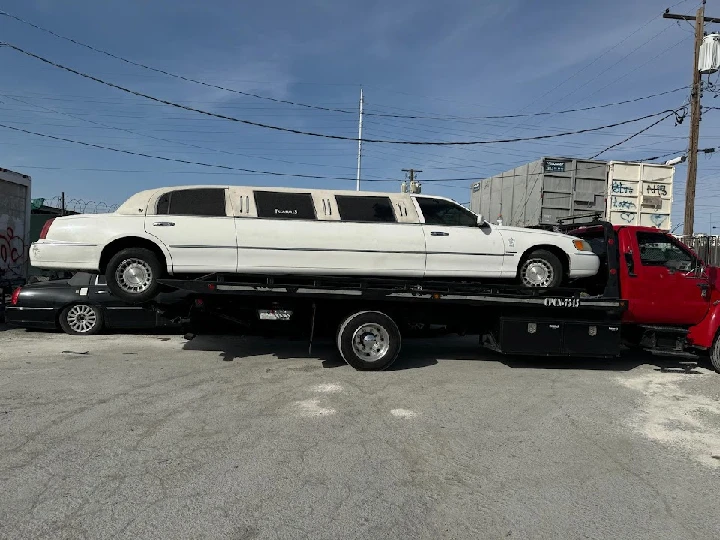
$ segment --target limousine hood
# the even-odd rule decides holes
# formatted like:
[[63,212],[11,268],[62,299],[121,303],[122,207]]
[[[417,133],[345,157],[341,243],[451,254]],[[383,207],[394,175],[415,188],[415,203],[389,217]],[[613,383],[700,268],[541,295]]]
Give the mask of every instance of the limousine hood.
[[543,230],[508,226],[494,226],[504,237],[507,234],[521,234],[525,236],[530,235],[541,237],[543,236],[551,238],[556,238],[575,239],[577,237],[561,233]]

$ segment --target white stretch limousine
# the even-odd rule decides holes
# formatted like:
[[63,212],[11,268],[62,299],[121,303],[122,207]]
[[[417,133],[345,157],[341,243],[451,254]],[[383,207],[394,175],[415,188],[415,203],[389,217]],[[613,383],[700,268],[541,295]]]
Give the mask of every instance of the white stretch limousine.
[[106,274],[108,286],[121,299],[139,302],[152,298],[158,291],[157,280],[165,274],[180,275],[216,273],[382,276],[425,278],[481,278],[516,279],[527,287],[555,287],[565,280],[595,275],[600,261],[585,241],[557,233],[492,225],[455,202],[445,198],[413,194],[216,186],[184,186],[141,191],[110,214],[66,216],[49,221],[30,250],[31,264],[40,268],[97,271]]

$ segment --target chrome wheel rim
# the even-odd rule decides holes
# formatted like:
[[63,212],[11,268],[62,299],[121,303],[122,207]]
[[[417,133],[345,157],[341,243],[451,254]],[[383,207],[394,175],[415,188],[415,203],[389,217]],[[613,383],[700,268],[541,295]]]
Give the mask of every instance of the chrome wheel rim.
[[531,259],[526,261],[522,268],[521,277],[524,285],[530,287],[549,287],[554,279],[554,270],[552,266],[549,262],[543,259]]
[[360,358],[367,362],[376,362],[382,359],[388,352],[390,345],[390,338],[388,332],[381,325],[374,323],[367,323],[355,330],[352,340],[353,348],[354,353]]
[[92,330],[97,324],[97,315],[94,309],[88,305],[76,305],[71,307],[67,314],[66,319],[67,323],[71,330],[78,333],[86,333]]
[[116,282],[121,289],[126,292],[135,294],[143,292],[149,288],[152,282],[153,276],[152,269],[146,261],[135,258],[130,258],[122,261],[116,270],[115,275]]

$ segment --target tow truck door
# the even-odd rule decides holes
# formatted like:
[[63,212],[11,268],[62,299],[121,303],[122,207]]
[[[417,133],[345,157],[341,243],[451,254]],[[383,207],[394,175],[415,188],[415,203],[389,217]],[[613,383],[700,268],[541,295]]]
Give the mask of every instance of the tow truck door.
[[626,313],[626,319],[639,323],[658,324],[695,325],[704,318],[710,306],[710,284],[708,273],[703,264],[689,249],[676,239],[664,233],[625,228],[620,230],[621,240],[621,252],[622,284],[623,297],[629,301],[629,307]]

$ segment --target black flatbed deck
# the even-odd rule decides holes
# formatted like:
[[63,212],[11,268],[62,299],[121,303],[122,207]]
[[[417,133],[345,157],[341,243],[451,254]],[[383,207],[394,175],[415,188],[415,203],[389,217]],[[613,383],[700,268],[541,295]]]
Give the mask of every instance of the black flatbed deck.
[[212,274],[195,279],[164,279],[159,282],[165,286],[203,296],[240,296],[319,299],[336,300],[347,299],[407,302],[476,305],[497,305],[505,307],[531,307],[595,309],[620,313],[628,307],[624,300],[603,295],[591,296],[581,289],[567,288],[546,289],[467,281],[434,280],[358,277],[311,277],[276,275],[242,275]]

